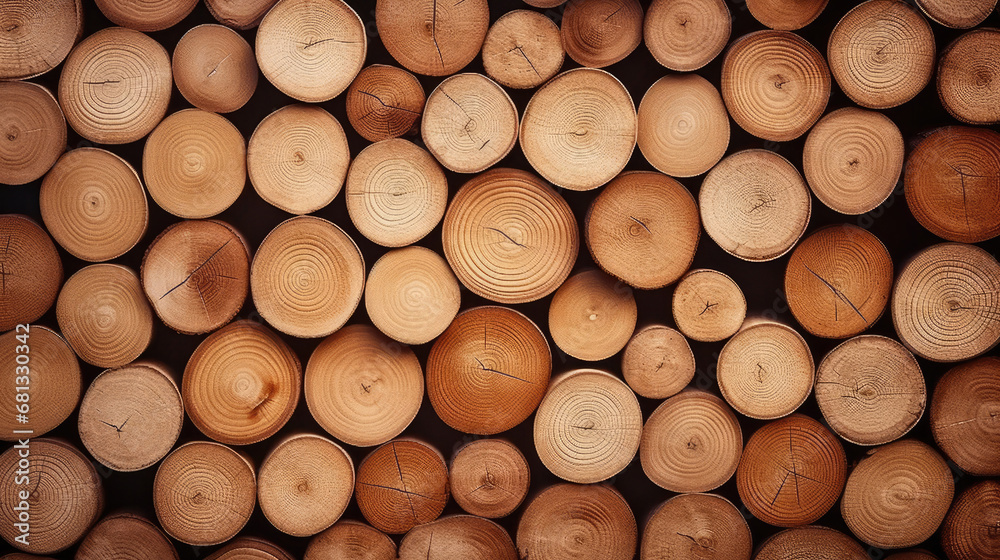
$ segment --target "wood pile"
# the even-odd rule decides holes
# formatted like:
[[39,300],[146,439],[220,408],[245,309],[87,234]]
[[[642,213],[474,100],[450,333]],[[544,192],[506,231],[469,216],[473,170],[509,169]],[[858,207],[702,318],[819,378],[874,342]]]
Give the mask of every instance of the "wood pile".
[[108,0],[0,0],[0,442],[0,560],[557,560],[704,559],[737,560],[1000,560],[1000,17],[994,0]]

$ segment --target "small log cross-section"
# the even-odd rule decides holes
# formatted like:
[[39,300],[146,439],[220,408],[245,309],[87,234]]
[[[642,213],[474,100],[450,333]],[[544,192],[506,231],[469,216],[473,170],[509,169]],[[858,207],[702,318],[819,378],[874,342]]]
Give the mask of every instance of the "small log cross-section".
[[199,334],[213,331],[228,323],[242,308],[249,289],[250,250],[244,237],[230,225],[220,221],[183,221],[169,226],[151,242],[144,256],[140,272],[144,291],[158,317],[168,326],[181,333]]
[[[24,435],[16,434],[16,430],[31,430],[32,437],[39,437],[59,426],[75,411],[82,391],[81,369],[77,357],[67,342],[55,331],[43,326],[31,324],[27,335],[30,351],[30,364],[27,369],[30,383],[30,412],[27,423],[18,423],[16,407],[19,403],[12,398],[0,402],[0,441],[15,441]],[[18,367],[18,346],[22,344],[18,337],[27,334],[22,330],[13,328],[0,336],[0,373],[0,383],[7,383],[9,388],[21,385],[18,379],[25,370]]]
[[62,63],[83,33],[83,3],[79,0],[8,0],[0,14],[0,80],[22,80],[44,74]]
[[746,318],[747,304],[741,289],[730,277],[721,272],[709,269],[695,269],[686,274],[675,287],[672,302],[672,315],[679,330],[690,339],[702,342],[715,342],[728,338],[737,332]]
[[631,462],[639,448],[642,429],[642,414],[636,396],[620,378],[605,371],[593,369],[579,369],[570,371],[553,378],[536,414],[533,429],[535,448],[542,463],[554,474],[567,481],[585,484],[603,481],[619,473]]
[[[0,332],[12,330],[19,324],[28,324],[42,317],[55,303],[61,287],[63,278],[62,262],[52,240],[43,228],[26,216],[10,214],[0,215],[0,273]],[[3,350],[13,352],[14,346]],[[15,373],[11,367],[8,373]]]
[[687,340],[681,333],[665,325],[652,324],[637,330],[627,344],[622,355],[621,370],[624,378],[630,387],[641,396],[654,399],[665,399],[679,392],[690,383],[694,376],[696,369],[695,357]]
[[500,518],[509,515],[521,505],[529,490],[530,476],[529,464],[520,450],[508,441],[500,439],[480,439],[465,444],[455,453],[450,466],[450,491],[456,502],[468,513],[489,518]]
[[212,16],[222,24],[238,30],[245,30],[255,28],[267,12],[279,0],[205,0],[205,4]]
[[459,558],[465,560],[520,560],[519,556],[508,532],[494,521],[471,515],[450,515],[435,521],[417,526],[411,530],[402,538],[399,549],[399,560],[450,560]]
[[218,113],[229,113],[243,107],[255,92],[258,82],[258,69],[253,51],[247,41],[237,33],[225,26],[213,24],[203,24],[190,29],[177,43],[172,56],[172,69],[174,81],[183,97],[197,108]]
[[66,121],[56,99],[48,89],[43,86],[28,82],[0,82],[0,95],[4,100],[4,110],[0,115],[0,184],[19,185],[34,181],[41,177],[51,168],[66,149],[67,139]]
[[545,15],[529,10],[513,10],[498,18],[489,29],[482,48],[483,67],[489,77],[504,86],[517,89],[528,89],[537,87],[556,75],[562,67],[565,53],[562,46],[559,26]]
[[177,551],[173,544],[155,524],[144,517],[131,513],[116,513],[105,517],[93,527],[78,547],[74,560],[180,560]]
[[557,290],[550,303],[548,318],[549,331],[554,343],[566,354],[585,361],[597,361],[611,357],[622,350],[634,333],[637,319],[637,306],[631,289],[598,269],[590,269],[578,273],[568,279]]
[[598,68],[609,66],[624,59],[641,44],[643,32],[643,11],[639,0],[570,0],[566,6],[560,26],[563,46],[567,54],[576,62],[585,67]]
[[873,449],[854,468],[846,484],[841,504],[841,513],[852,533],[868,544],[882,548],[901,548],[916,545],[930,538],[937,530],[946,515],[954,494],[953,476],[948,466],[938,452],[923,442],[907,439]]
[[194,219],[214,216],[229,208],[242,193],[246,180],[246,144],[240,131],[227,118],[199,109],[186,109],[177,112],[164,119],[149,136],[144,147],[142,165],[144,178],[151,197],[161,208],[179,217]]
[[916,5],[929,17],[936,22],[947,27],[959,29],[966,29],[974,27],[983,22],[993,11],[998,0],[915,0]]
[[459,2],[440,2],[436,0],[380,0],[376,3],[375,12],[376,24],[379,37],[389,54],[405,68],[418,74],[434,76],[448,76],[459,71],[471,62],[479,53],[489,27],[490,11],[487,0],[466,0]]
[[885,109],[898,106],[914,98],[931,81],[935,59],[935,38],[929,23],[913,6],[902,0],[869,0],[858,5],[842,17],[830,34],[827,51],[831,72],[844,93],[856,103],[864,107],[875,109]]
[[120,27],[113,27],[100,30],[81,41],[66,59],[59,82],[58,98],[67,120],[76,132],[92,142],[106,144],[124,144],[136,141],[149,134],[166,114],[173,86],[170,56],[161,44],[141,32]]
[[828,0],[746,0],[746,7],[754,18],[764,25],[772,29],[789,31],[800,29],[811,23],[821,14],[828,4]]
[[751,134],[770,141],[781,142],[793,140],[805,133],[823,114],[831,93],[831,76],[826,61],[818,50],[803,38],[788,31],[763,30],[750,33],[735,40],[729,47],[724,57],[722,70],[721,93],[730,114],[737,124]]
[[815,388],[816,400],[825,420],[842,439],[860,445],[880,445],[896,440],[911,430],[922,417],[926,404],[927,392],[919,363],[905,347],[891,338],[874,335],[862,335],[843,342],[828,353],[822,360],[817,369]]
[[94,379],[80,403],[78,426],[81,440],[89,453],[103,465],[117,471],[137,471],[151,466],[168,454],[179,438],[184,420],[184,409],[181,394],[171,372],[164,366],[151,362],[137,362],[123,367],[104,371]]
[[181,542],[195,546],[209,546],[225,542],[233,538],[246,524],[254,510],[257,487],[254,466],[246,456],[222,444],[205,441],[192,441],[176,448],[159,464],[153,484],[153,503],[159,523],[167,534]]
[[405,70],[388,65],[374,64],[361,70],[348,89],[345,95],[346,110],[348,119],[353,128],[363,137],[371,142],[376,142],[405,135],[410,132],[421,115],[425,102],[424,88],[415,76]]
[[713,490],[728,481],[736,471],[742,451],[742,431],[735,413],[718,397],[702,391],[688,390],[663,401],[650,416],[643,429],[640,451],[640,458],[643,471],[649,479],[662,488],[676,492],[703,492]]
[[293,104],[278,109],[262,119],[254,131],[248,144],[246,158],[248,175],[257,194],[271,205],[293,214],[307,214],[327,206],[341,190],[347,174],[350,161],[350,151],[345,132],[337,119],[321,107],[302,104]]
[[496,434],[513,428],[529,417],[535,410],[545,394],[552,368],[552,356],[544,333],[529,319],[518,311],[500,306],[485,306],[469,309],[459,314],[445,332],[436,339],[427,359],[426,383],[429,400],[438,416],[448,425],[462,432],[477,434]]
[[853,215],[863,214],[874,209],[887,199],[896,187],[902,171],[905,149],[903,137],[895,123],[882,113],[851,107],[846,107],[827,114],[809,132],[803,148],[803,172],[812,191],[822,203],[837,212]]
[[260,560],[297,560],[291,554],[279,547],[263,539],[246,536],[242,536],[232,540],[226,545],[207,557],[206,560],[243,560],[247,559]]
[[940,379],[934,390],[930,413],[930,425],[936,442],[942,451],[963,470],[978,476],[1000,476],[1000,357],[988,356],[953,367]]
[[631,560],[635,555],[638,531],[634,514],[625,499],[613,486],[592,484],[586,485],[561,483],[547,487],[531,499],[524,511],[517,526],[516,539],[520,558],[554,560]]
[[421,120],[421,137],[428,149],[443,166],[458,173],[478,173],[496,164],[512,150],[518,139],[518,118],[517,109],[506,91],[494,81],[480,74],[464,73],[445,78],[428,97]]
[[370,326],[357,324],[345,327],[322,341],[310,357],[305,374],[305,398],[309,411],[320,426],[339,440],[358,447],[367,447],[382,444],[399,435],[417,416],[424,394],[424,379],[420,362],[410,348],[389,339]]
[[640,560],[656,560],[669,558],[675,560],[750,560],[752,549],[752,537],[746,520],[732,503],[723,497],[713,494],[682,494],[673,497],[656,507],[646,523],[641,540]]
[[342,0],[281,0],[263,18],[257,31],[255,49],[257,62],[263,75],[281,92],[297,100],[313,103],[331,100],[346,90],[363,66],[367,51],[367,37],[364,24],[352,7]]
[[996,480],[985,480],[967,488],[957,497],[941,527],[941,541],[942,547],[950,560],[1000,560],[1000,483]]
[[389,534],[402,534],[419,525],[433,521],[441,515],[449,499],[448,470],[444,458],[437,449],[418,441],[406,439],[399,439],[384,444],[368,454],[358,467],[356,481],[355,496],[362,515],[376,528]]
[[824,515],[838,500],[845,484],[847,467],[845,451],[838,438],[817,421],[807,416],[797,414],[766,424],[754,433],[746,444],[737,472],[737,487],[741,500],[755,517],[775,526],[790,527],[812,523]]
[[182,392],[186,412],[195,426],[210,438],[230,445],[245,445],[261,441],[275,434],[290,418],[299,400],[301,389],[302,371],[299,359],[285,341],[264,325],[250,320],[241,320],[232,323],[208,336],[195,350],[187,362],[182,381]]
[[328,529],[318,534],[309,541],[303,560],[397,560],[397,551],[395,542],[384,533],[362,522],[351,520],[341,520]]
[[1000,30],[993,28],[984,28],[971,31],[956,39],[943,50],[937,68],[937,91],[943,107],[955,118],[970,124],[985,125],[997,123],[1000,119],[1000,95],[994,85],[1000,78]]
[[638,289],[657,289],[676,282],[689,268],[697,251],[701,230],[698,209],[693,196],[683,185],[667,175],[646,171],[625,172],[611,181],[592,202],[585,219],[584,229],[587,246],[593,258],[604,271]]
[[865,548],[853,538],[839,531],[821,526],[803,526],[784,530],[770,537],[760,545],[754,560],[787,560],[791,559],[830,560],[865,560],[870,558]]
[[643,24],[644,43],[656,60],[666,68],[680,72],[687,72],[700,69],[714,59],[721,53],[729,39],[732,27],[732,18],[725,0],[653,0],[648,9]]
[[143,32],[150,32],[164,30],[177,24],[193,11],[199,0],[144,0],[140,3],[129,0],[95,0],[96,5],[107,18],[117,25]]

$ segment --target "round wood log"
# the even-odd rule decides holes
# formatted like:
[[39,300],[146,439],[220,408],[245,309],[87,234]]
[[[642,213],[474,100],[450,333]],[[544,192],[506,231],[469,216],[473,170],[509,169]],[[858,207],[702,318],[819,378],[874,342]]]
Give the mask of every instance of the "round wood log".
[[717,488],[729,480],[737,470],[742,450],[742,432],[736,415],[721,399],[709,393],[691,390],[685,391],[666,400],[655,409],[644,425],[640,447],[640,458],[643,471],[649,479],[662,488],[675,492],[703,492]]
[[1000,556],[1000,532],[996,531],[1000,524],[1000,482],[993,480],[986,480],[968,488],[956,499],[941,528],[941,544],[949,560],[997,560]]
[[725,54],[722,71],[721,93],[730,114],[739,126],[754,136],[776,142],[793,140],[805,133],[822,115],[827,105],[831,91],[830,71],[821,53],[803,38],[788,31],[763,30],[747,34],[735,40]]
[[144,291],[158,317],[169,327],[184,334],[202,334],[218,329],[233,319],[242,307],[249,290],[250,249],[242,235],[229,224],[214,220],[178,222],[169,226],[155,238],[146,250],[140,271]]
[[874,335],[862,335],[843,342],[828,353],[822,360],[817,369],[815,388],[816,399],[824,418],[834,432],[847,441],[860,445],[880,445],[896,440],[910,431],[920,419],[926,406],[927,394],[923,375],[918,362],[906,348],[891,338]]
[[290,418],[299,400],[302,381],[302,369],[296,354],[279,336],[261,324],[248,320],[238,320],[211,334],[201,342],[188,360],[183,374],[182,391],[185,409],[191,420],[200,431],[214,440],[231,445],[245,445],[261,441],[275,434]]
[[293,556],[283,549],[266,540],[254,537],[242,536],[233,540],[206,558],[206,560],[297,560]]
[[256,56],[261,72],[278,90],[297,100],[314,103],[330,100],[345,91],[363,66],[367,51],[367,37],[364,24],[353,8],[342,0],[280,0],[261,20],[256,36]]
[[0,82],[0,94],[5,100],[5,108],[0,117],[0,184],[21,185],[40,179],[53,165],[66,148],[67,134],[66,121],[56,99],[48,89],[43,86],[28,82]]
[[703,225],[709,236],[726,252],[741,259],[756,262],[773,260],[787,253],[803,235],[811,215],[811,198],[808,186],[796,168],[785,158],[772,151],[750,148],[727,156],[706,175],[699,192],[699,206]]
[[846,107],[832,112],[822,118],[808,134],[803,150],[803,172],[812,191],[822,203],[839,213],[857,215],[871,211],[885,201],[895,188],[902,171],[905,149],[902,135],[893,121],[879,112],[850,107]]
[[562,44],[567,54],[580,65],[593,68],[602,68],[613,64],[622,60],[634,51],[642,41],[643,29],[643,10],[638,0],[570,0],[565,9],[561,23]]
[[993,28],[981,28],[969,32],[956,39],[943,50],[938,63],[937,90],[942,105],[954,118],[971,124],[986,125],[1000,122],[1000,94],[990,85],[1000,80],[1000,30]]
[[522,452],[510,442],[502,439],[479,439],[465,444],[454,454],[449,470],[451,494],[462,509],[471,514],[489,518],[499,518],[507,516],[519,507],[528,493],[530,482],[530,468]]
[[918,222],[934,234],[949,240],[967,243],[981,242],[1000,235],[1000,202],[995,195],[1000,186],[1000,134],[990,129],[959,126],[950,126],[935,129],[911,152],[907,162],[904,180],[906,199],[910,210]]
[[138,276],[130,268],[115,264],[98,264],[84,267],[69,278],[63,286],[56,303],[56,317],[62,334],[80,358],[86,362],[102,368],[111,368],[121,366],[131,362],[140,356],[150,344],[153,333],[153,313],[142,291]]
[[70,54],[66,60],[59,81],[58,98],[67,120],[76,132],[90,141],[105,144],[125,144],[141,139],[151,132],[166,114],[171,95],[172,79],[170,58],[166,50],[156,41],[140,32],[124,28],[113,27],[100,30],[84,39]]
[[350,152],[345,132],[337,119],[321,107],[294,103],[274,111],[258,124],[247,146],[247,172],[255,190],[262,199],[276,207],[292,214],[307,214],[325,207],[336,197],[344,183],[350,161]]
[[403,534],[416,526],[433,521],[440,516],[449,499],[448,470],[443,457],[438,450],[426,444],[414,440],[400,439],[384,444],[368,454],[358,467],[356,481],[355,495],[359,507],[366,520],[379,530],[391,534]]
[[303,560],[397,560],[397,549],[394,541],[384,533],[370,526],[360,522],[351,520],[341,520],[328,529],[318,534],[309,541]]
[[738,331],[746,316],[747,304],[741,289],[731,278],[724,273],[709,269],[695,269],[687,273],[675,287],[672,302],[672,315],[679,330],[688,338],[702,342],[716,342],[730,337]]
[[375,11],[376,23],[379,36],[389,54],[405,68],[418,74],[434,76],[447,76],[459,71],[471,62],[479,53],[489,27],[490,15],[487,0],[471,0],[455,3],[432,0],[377,0]]
[[450,203],[443,221],[442,236],[444,254],[459,280],[475,294],[500,303],[524,303],[541,299],[556,290],[568,276],[575,263],[579,248],[578,225],[569,204],[550,186],[531,173],[516,169],[496,168],[472,178],[461,187]]
[[1000,358],[989,356],[959,365],[949,370],[936,384],[930,411],[930,423],[934,438],[941,450],[962,470],[978,476],[1000,476]]
[[460,285],[444,258],[431,250],[417,245],[389,251],[371,266],[365,288],[365,306],[370,320],[385,335],[404,344],[419,345],[432,341],[448,327],[459,311],[461,298]]
[[[70,444],[58,439],[41,438],[32,440],[28,457],[20,457],[18,448],[10,447],[0,456],[0,494],[7,497],[0,504],[0,537],[19,550],[35,554],[52,554],[62,551],[78,542],[98,519],[104,506],[104,495],[100,477],[86,456]],[[27,502],[30,534],[27,545],[14,539],[23,532],[15,528],[15,523],[25,522],[14,508],[21,506],[21,511],[25,511],[23,502]],[[24,476],[28,478],[26,484],[14,484]],[[27,499],[23,499],[21,492],[28,492],[27,488],[31,488]]]
[[753,560],[791,560],[795,559],[826,560],[865,560],[870,558],[867,551],[853,538],[836,530],[820,526],[804,526],[784,530],[772,536],[763,542]]
[[664,325],[654,324],[638,329],[628,342],[622,355],[621,370],[624,378],[632,390],[641,396],[654,399],[664,399],[672,396],[689,384],[694,377],[696,366],[694,355],[685,337],[677,331]]
[[513,10],[499,17],[489,29],[482,47],[483,68],[489,77],[504,86],[517,89],[536,88],[556,75],[561,68],[565,57],[559,26],[543,14],[529,10]]
[[994,257],[978,246],[955,243],[942,243],[922,250],[905,265],[897,278],[892,298],[892,314],[893,324],[901,341],[917,355],[936,362],[954,362],[972,358],[993,348],[1000,339],[1000,324],[996,320],[1000,307],[1000,301],[995,296],[1000,290],[1000,265]]
[[371,142],[375,142],[404,135],[412,130],[423,111],[425,100],[423,86],[414,75],[400,68],[379,64],[374,64],[361,70],[348,89],[345,95],[346,110],[348,119],[353,128],[363,137]]
[[730,134],[728,114],[720,94],[710,82],[696,74],[665,76],[653,84],[643,97],[638,110],[638,146],[644,157],[658,170],[675,177],[689,177],[699,175],[711,169],[723,156],[729,144]]
[[250,46],[242,36],[225,26],[213,24],[203,24],[190,29],[178,42],[172,54],[172,74],[178,89],[185,99],[197,108],[218,113],[229,113],[243,107],[256,90],[258,79],[258,70],[254,54]]
[[178,554],[174,546],[156,525],[142,516],[129,513],[120,513],[107,516],[95,525],[79,545],[74,560],[179,560]]
[[533,168],[546,179],[558,186],[577,191],[593,190],[605,184],[620,173],[630,159],[636,143],[637,119],[634,104],[630,95],[621,82],[611,74],[601,70],[586,68],[577,68],[559,74],[536,91],[525,108],[520,129],[520,144],[526,158]]
[[676,282],[690,266],[696,253],[701,230],[698,209],[693,197],[686,187],[667,175],[645,171],[629,171],[612,180],[592,202],[585,219],[584,229],[587,246],[595,261],[602,269],[632,286],[642,289],[656,289]]
[[142,165],[144,178],[151,197],[161,208],[174,215],[191,219],[206,218],[220,213],[231,206],[241,194],[246,181],[246,145],[242,135],[236,127],[224,117],[199,109],[185,109],[171,115],[162,121],[150,135],[144,147]]
[[261,465],[258,475],[258,501],[265,516],[278,530],[297,537],[312,536],[327,528],[339,519],[348,505],[353,494],[355,473],[352,459],[342,447],[327,438],[311,434],[300,434],[288,437],[281,441],[268,454]]
[[399,560],[446,560],[457,558],[472,560],[516,560],[520,558],[508,533],[505,529],[493,521],[472,515],[452,515],[413,528],[402,538],[399,549]]
[[256,27],[264,16],[278,0],[205,0],[205,5],[213,17],[224,25],[240,30],[247,30]]
[[827,6],[829,0],[746,0],[746,7],[754,18],[767,27],[778,30],[795,30],[800,29],[813,22]]
[[644,22],[644,42],[651,53],[660,64],[669,69],[682,72],[694,71],[701,68],[717,57],[725,47],[731,34],[732,17],[724,0],[687,0],[681,1],[653,0],[647,11]]
[[21,80],[44,74],[62,63],[82,34],[83,28],[83,9],[81,0],[13,0],[5,3],[3,11],[0,15],[0,80]]
[[837,437],[815,420],[803,415],[797,414],[766,424],[751,436],[745,446],[736,477],[738,492],[743,503],[754,516],[771,525],[790,527],[812,523],[824,515],[837,501],[844,487],[847,469],[845,451]]
[[805,402],[812,390],[814,378],[814,363],[809,346],[799,333],[789,326],[773,322],[761,322],[744,328],[731,338],[723,348],[718,358],[717,378],[720,391],[728,403],[741,414],[752,418],[769,420],[786,416],[794,411]]
[[104,371],[94,379],[80,403],[78,426],[81,441],[91,456],[108,468],[118,471],[137,471],[151,466],[167,455],[179,438],[184,420],[184,408],[182,398],[172,373],[165,366],[149,362],[138,362],[123,367]]
[[934,0],[915,0],[916,5],[929,17],[936,22],[947,27],[959,29],[966,29],[974,27],[983,22],[993,11],[997,4],[997,0],[960,0],[956,1]]
[[[30,393],[30,413],[26,423],[16,422],[16,402],[14,396],[0,403],[0,441],[16,441],[20,436],[15,430],[31,430],[32,437],[39,437],[54,429],[65,421],[77,407],[82,390],[81,369],[75,354],[66,341],[55,331],[40,325],[30,325],[29,331],[11,330],[0,336],[0,366],[3,372],[3,382],[14,391],[16,386],[28,386]],[[23,368],[17,361],[18,347],[22,344],[18,337],[25,334],[30,351],[28,364]],[[19,378],[26,374],[28,378],[27,382]]]
[[548,560],[629,560],[634,557],[638,532],[634,514],[625,499],[612,485],[582,485],[561,483],[545,488],[529,502],[520,519],[516,533],[517,547],[521,558],[542,558]]
[[315,349],[308,362],[305,374],[305,397],[308,408],[314,419],[330,434],[350,445],[365,447],[383,444],[398,435],[416,418],[424,395],[424,379],[420,363],[412,350],[389,339],[370,326],[364,325],[350,325],[328,337]]
[[830,34],[827,51],[831,72],[844,93],[860,106],[876,109],[884,109],[901,105],[916,96],[930,81],[934,69],[935,53],[935,39],[930,25],[915,8],[902,0],[870,0],[857,6],[844,15]]
[[516,107],[503,88],[487,77],[477,73],[466,73],[448,77],[428,96],[421,120],[421,137],[428,149],[443,166],[458,173],[477,173],[495,165],[509,153],[517,142],[518,134],[518,116]]
[[55,246],[44,229],[27,216],[12,214],[0,215],[0,238],[3,242],[4,250],[0,255],[0,331],[8,331],[20,324],[28,324],[40,318],[51,308],[57,297],[63,280],[63,266]]
[[365,275],[363,256],[354,241],[338,226],[322,218],[311,216],[300,216],[286,220],[274,228],[260,244],[251,266],[251,292],[258,311],[265,320],[280,331],[296,337],[315,338],[329,335],[345,324],[359,304],[363,294]]
[[930,446],[920,441],[907,439],[899,441],[871,450],[852,471],[844,489],[841,507],[843,518],[853,534],[868,544],[881,548],[900,548],[917,545],[931,537],[937,530],[946,515],[954,494],[954,484],[951,471],[943,458]]
[[639,448],[642,428],[642,415],[635,394],[617,377],[605,371],[593,369],[577,369],[553,378],[535,416],[533,432],[536,451],[543,464],[554,474],[565,480],[584,484],[603,481],[617,474],[631,462]]
[[389,139],[366,146],[354,159],[347,174],[345,192],[348,212],[352,222],[361,234],[373,242],[389,247],[400,247],[417,242],[433,230],[441,220],[447,207],[448,185],[444,171],[432,155],[422,148],[404,139]]
[[106,261],[123,255],[135,246],[146,234],[149,217],[149,210],[145,192],[137,172],[127,161],[108,151],[90,147],[76,149],[63,154],[43,180],[39,193],[40,212],[46,227],[58,244],[74,257],[93,262]]
[[159,464],[153,484],[153,503],[159,523],[167,534],[181,542],[195,546],[209,546],[225,542],[234,537],[245,525],[254,509],[256,498],[256,479],[253,465],[246,456],[222,444],[206,441],[192,441],[176,448]]
[[103,15],[116,25],[144,32],[160,31],[171,27],[179,23],[192,12],[196,5],[198,0],[144,0],[140,2],[136,2],[129,0],[94,0]]
[[840,224],[821,228],[802,241],[792,253],[785,271],[784,288],[790,310],[795,318],[805,330],[817,336],[827,338],[847,338],[867,330],[879,319],[887,306],[893,281],[892,257],[878,237],[866,230],[850,224]]
[[426,370],[427,395],[436,413],[446,424],[462,432],[489,435],[507,431],[528,418],[544,397],[552,369],[552,356],[544,333],[526,316],[515,310],[498,306],[481,306],[463,311],[436,340],[427,359]]
[[554,343],[566,354],[585,361],[598,361],[611,357],[622,350],[634,333],[637,319],[637,307],[631,289],[600,270],[589,269],[568,278],[556,292],[551,301],[548,316],[549,331]]
[[746,521],[734,505],[723,497],[712,494],[682,494],[669,499],[657,507],[645,525],[641,541],[640,560],[653,560],[667,558],[679,560],[750,560],[752,549],[752,537]]

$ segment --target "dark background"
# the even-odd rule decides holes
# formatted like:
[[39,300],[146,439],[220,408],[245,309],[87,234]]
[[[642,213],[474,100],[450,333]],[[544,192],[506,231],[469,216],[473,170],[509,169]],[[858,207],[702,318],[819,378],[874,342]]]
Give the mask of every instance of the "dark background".
[[[781,288],[788,255],[767,263],[749,263],[726,254],[703,231],[693,267],[715,268],[728,274],[744,289],[749,313],[785,321],[802,331],[817,362],[840,341],[816,338],[801,330],[789,311]],[[853,223],[876,234],[891,252],[896,272],[918,251],[942,240],[923,229],[908,211],[901,182],[883,205],[860,217],[835,214],[813,197],[812,216],[806,235],[827,224]],[[106,489],[106,514],[128,508],[155,520],[151,497],[155,466],[136,473],[113,472],[94,461]],[[958,124],[940,105],[933,81],[916,98],[899,107],[884,111],[899,127],[910,151],[922,134],[941,125]],[[267,233],[290,215],[260,200],[248,181],[238,202],[217,217],[241,230],[254,251]],[[643,473],[637,455],[630,465],[610,481],[630,503],[640,526],[656,506],[675,494],[656,487]],[[626,85],[637,107],[649,85],[670,72],[658,64],[642,44],[627,59],[606,68]],[[426,398],[417,417],[403,435],[418,436],[437,446],[448,459],[461,444],[478,438],[451,429],[437,417]],[[255,95],[242,109],[226,115],[248,139],[261,118],[294,101],[279,92],[261,74]],[[159,359],[172,366],[179,379],[187,358],[206,336],[179,335],[158,322],[154,339],[144,356]],[[533,416],[517,427],[501,435],[516,443],[531,463],[532,493],[560,481],[541,464],[534,450],[532,435]],[[774,150],[800,168],[805,135],[792,142],[774,143],[751,136],[731,121],[732,136],[727,154],[752,147]],[[0,186],[0,213],[23,213],[42,223],[38,205],[39,180],[23,186]],[[337,223],[357,242],[368,268],[388,250],[365,239],[350,223],[342,193],[330,205],[314,214]],[[832,0],[819,19],[797,32],[825,54],[828,36],[839,19],[859,1]],[[650,291],[635,291],[640,325],[654,322],[674,326],[670,311],[671,287]],[[258,464],[283,435],[303,431],[326,435],[301,401],[293,417],[277,436],[261,443],[242,447]],[[179,220],[150,201],[149,229],[143,240],[125,255],[112,261],[138,270],[146,247],[161,230]],[[365,24],[369,42],[366,64],[396,64],[379,41],[374,16],[374,0],[348,0]],[[692,343],[698,370],[691,385],[718,394],[714,362],[724,343]],[[262,537],[280,545],[301,558],[309,539],[288,537],[271,526],[258,508],[241,534]],[[201,23],[217,23],[201,2],[189,16],[173,28],[149,34],[171,52],[185,31]],[[734,502],[748,519],[755,547],[778,529],[753,518],[740,504],[734,478],[715,491]],[[554,374],[578,367],[602,367],[620,375],[620,354],[601,362],[583,362],[562,354],[549,338],[554,358]],[[341,120],[354,155],[369,143],[349,127],[343,95],[319,105]],[[764,27],[753,18],[742,1],[727,0],[733,17],[732,39]],[[512,306],[532,318],[546,332],[550,296],[533,303]],[[581,225],[590,200],[600,191],[577,192],[561,190]],[[111,24],[90,0],[85,0],[85,36]],[[125,158],[141,173],[142,140],[130,144],[104,147]],[[490,0],[491,22],[512,9],[532,8],[518,0]],[[49,435],[68,439],[81,449],[75,414]],[[283,335],[305,364],[320,339],[304,340]],[[919,359],[930,393],[947,366]],[[962,33],[931,22],[939,52]],[[219,547],[198,548],[174,541],[182,559],[202,558]],[[841,518],[838,504],[816,523],[850,533]],[[697,72],[719,88],[722,55]],[[926,412],[909,436],[934,445]],[[498,165],[532,170],[518,146]],[[867,333],[896,337],[888,312]],[[835,84],[827,111],[854,105]],[[979,480],[950,464],[956,477],[956,494]],[[59,249],[67,277],[87,264]],[[33,80],[56,92],[61,66]],[[521,114],[534,90],[507,90]],[[440,225],[418,244],[442,252]],[[462,288],[462,309],[492,303]],[[206,438],[187,419],[179,443]],[[636,148],[626,169],[653,170]],[[850,464],[862,458],[867,448],[843,442]],[[523,505],[511,515],[498,521],[514,536]],[[447,172],[451,195],[472,176]],[[763,422],[740,416],[745,441]],[[168,114],[191,106],[175,88]],[[260,320],[249,297],[237,318]],[[814,398],[810,397],[799,411],[822,420]],[[69,129],[68,149],[93,145]],[[371,449],[344,445],[357,465]],[[575,270],[594,265],[583,243]],[[82,362],[85,388],[101,370]],[[703,176],[680,180],[696,197]],[[937,533],[922,546],[943,558]],[[428,95],[442,78],[418,76]],[[349,323],[370,323],[362,303]],[[343,518],[364,520],[353,499]],[[645,418],[660,402],[639,398]],[[37,322],[57,328],[53,309]],[[537,10],[559,22],[564,9]],[[1000,28],[1000,15],[993,13],[982,25]],[[485,73],[478,57],[463,71]],[[424,363],[431,343],[413,348]],[[1000,248],[996,241],[979,244],[995,256]],[[868,554],[876,560],[888,553],[872,547]],[[256,29],[240,32],[253,46]],[[444,514],[462,512],[451,500]],[[579,66],[567,56],[562,70]],[[71,559],[75,547],[55,557]],[[0,542],[0,553],[7,552],[7,545]],[[409,138],[422,145],[418,136]]]

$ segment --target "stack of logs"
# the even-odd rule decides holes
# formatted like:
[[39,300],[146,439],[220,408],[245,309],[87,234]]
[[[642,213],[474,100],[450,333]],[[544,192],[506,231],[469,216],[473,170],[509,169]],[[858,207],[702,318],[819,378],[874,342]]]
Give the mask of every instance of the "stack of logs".
[[1000,560],[1000,358],[989,354],[1000,340],[1000,86],[1000,20],[995,0],[738,0],[376,0],[2,0],[0,21],[0,441],[0,537],[15,551],[0,558],[344,560],[881,559]]

